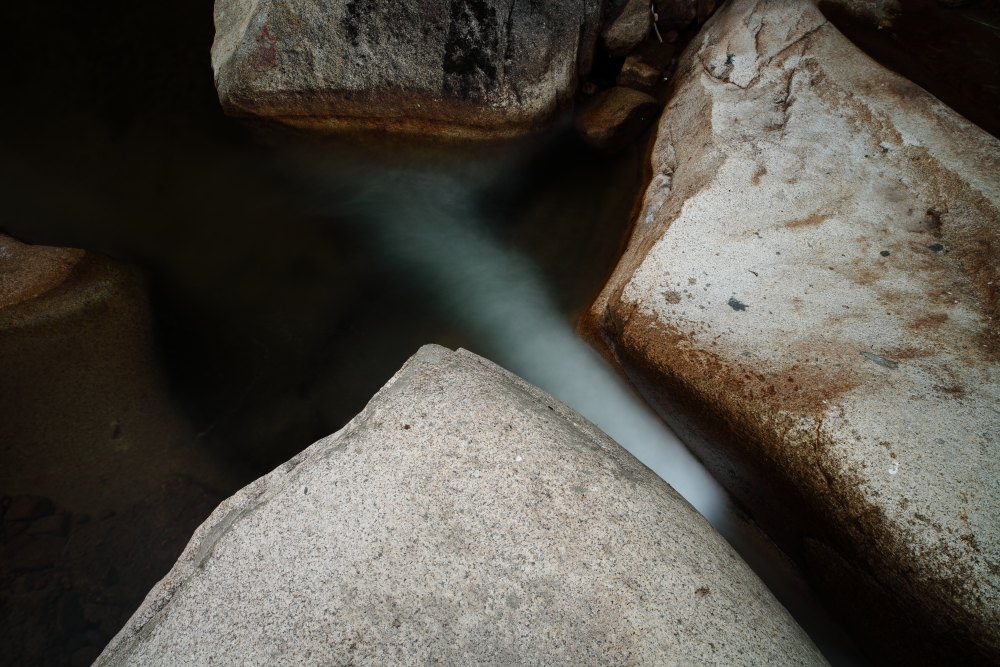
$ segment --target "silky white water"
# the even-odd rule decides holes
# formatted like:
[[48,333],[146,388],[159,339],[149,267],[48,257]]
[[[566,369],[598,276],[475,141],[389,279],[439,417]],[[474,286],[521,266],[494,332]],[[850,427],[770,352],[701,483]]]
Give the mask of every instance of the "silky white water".
[[378,236],[378,245],[432,295],[437,307],[448,313],[482,348],[474,350],[536,385],[587,417],[669,483],[714,524],[722,523],[725,493],[664,423],[644,404],[595,351],[579,338],[553,301],[534,266],[516,251],[500,245],[477,214],[470,190],[453,179],[439,175],[400,174],[362,192],[354,204],[367,213],[369,230]]
[[[842,630],[832,621],[778,550],[741,517],[728,495],[668,427],[623,380],[574,330],[553,299],[538,268],[515,248],[501,241],[477,200],[482,189],[501,174],[497,164],[462,174],[424,169],[385,171],[363,178],[336,168],[337,202],[330,209],[356,223],[378,261],[389,263],[427,294],[439,314],[453,321],[474,344],[470,350],[499,364],[561,400],[602,429],[680,493],[730,542],[810,635],[831,662],[838,665],[856,664],[855,653]],[[345,194],[343,182],[352,183]]]

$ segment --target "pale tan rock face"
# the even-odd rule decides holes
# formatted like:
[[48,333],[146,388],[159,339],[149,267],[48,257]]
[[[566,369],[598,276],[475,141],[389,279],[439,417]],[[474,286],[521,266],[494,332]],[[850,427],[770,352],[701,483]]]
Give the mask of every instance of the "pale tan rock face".
[[422,348],[343,430],[325,439],[223,503],[195,535],[173,570],[155,589],[96,664],[349,664],[816,664],[824,662],[806,636],[729,546],[673,489],[579,415],[527,383],[473,354],[429,346]]
[[572,99],[579,74],[589,69],[600,18],[600,0],[561,0],[543,3],[519,3],[512,0],[407,0],[389,3],[378,0],[331,1],[217,0],[215,7],[216,38],[211,52],[216,84],[223,107],[229,114],[277,120],[290,125],[325,131],[386,130],[408,134],[477,138],[502,138],[540,127]]
[[840,35],[809,2],[784,0],[768,2],[736,1],[714,17],[685,53],[677,75],[678,90],[662,117],[652,158],[653,173],[629,248],[591,313],[588,326],[664,416],[684,433],[702,458],[784,546],[802,559],[852,622],[888,655],[1000,660],[1000,334],[997,250],[1000,246],[1000,144],[917,87],[878,66]]

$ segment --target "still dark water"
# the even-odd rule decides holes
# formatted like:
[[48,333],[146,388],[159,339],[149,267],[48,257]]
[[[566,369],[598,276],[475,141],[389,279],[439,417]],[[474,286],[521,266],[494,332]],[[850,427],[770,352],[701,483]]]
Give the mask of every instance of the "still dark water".
[[[572,403],[624,443],[629,430],[585,411],[585,405],[603,403],[583,390],[598,384],[582,370],[592,356],[572,334],[573,323],[602,285],[624,246],[632,209],[644,181],[645,145],[610,158],[581,145],[566,122],[521,144],[457,155],[382,146],[375,153],[346,145],[271,147],[219,110],[208,57],[213,34],[211,0],[181,0],[171,3],[9,3],[0,10],[0,25],[17,26],[5,35],[8,88],[0,169],[3,209],[0,230],[25,242],[94,249],[140,268],[152,301],[157,351],[170,395],[198,444],[229,470],[228,482],[197,491],[175,520],[196,525],[217,501],[347,422],[420,345],[431,342],[484,354]],[[116,588],[114,617],[120,625],[174,560],[185,541],[159,543],[143,571],[122,582],[119,569],[105,567],[80,586],[34,572],[30,583],[44,593],[30,612],[47,620],[35,625],[12,603],[11,590],[0,590],[0,616],[9,622],[0,634],[2,664],[87,662],[116,629],[114,622],[93,622],[84,590]],[[983,39],[972,42],[979,75],[945,99],[994,133],[998,50]],[[907,22],[905,34],[874,32],[840,17],[846,32],[890,65],[927,36],[926,21]],[[702,511],[725,524],[717,491],[685,460],[665,457],[657,472],[693,479],[687,495]],[[817,641],[843,665],[856,659],[839,632],[820,620]],[[117,519],[132,541],[143,541],[141,512]],[[957,59],[937,55],[939,80],[952,82]],[[745,557],[767,570],[765,547],[742,544]],[[784,600],[808,598],[798,582],[785,582]],[[0,567],[0,583],[25,596],[23,577],[6,578]],[[953,14],[950,25],[983,26]],[[44,415],[7,415],[5,419],[44,419]],[[935,92],[933,75],[916,81]],[[551,364],[556,347],[565,365]],[[108,539],[98,530],[90,540]]]

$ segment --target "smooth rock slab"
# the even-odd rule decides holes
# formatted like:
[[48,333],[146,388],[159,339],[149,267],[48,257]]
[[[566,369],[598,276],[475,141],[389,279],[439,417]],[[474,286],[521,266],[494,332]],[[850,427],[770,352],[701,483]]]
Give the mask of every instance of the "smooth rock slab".
[[653,174],[628,251],[592,310],[589,324],[632,380],[696,449],[702,459],[783,546],[801,559],[859,632],[894,660],[1000,662],[1000,260],[1000,144],[916,86],[878,66],[850,43],[807,1],[738,2],[716,15],[686,51],[677,73],[678,91],[661,118],[652,159]]
[[539,390],[475,355],[428,345],[420,350],[351,423],[224,502],[196,533],[182,557],[104,653],[97,664],[429,663],[470,664],[815,664],[824,662],[808,639],[726,542],[668,485],[584,419]]
[[220,101],[229,114],[278,120],[290,125],[326,131],[389,130],[408,134],[484,138],[512,136],[539,127],[573,99],[578,76],[589,70],[600,19],[600,0],[554,0],[542,3],[510,0],[401,0],[397,2],[314,0],[217,0],[215,6],[216,35],[211,54]]

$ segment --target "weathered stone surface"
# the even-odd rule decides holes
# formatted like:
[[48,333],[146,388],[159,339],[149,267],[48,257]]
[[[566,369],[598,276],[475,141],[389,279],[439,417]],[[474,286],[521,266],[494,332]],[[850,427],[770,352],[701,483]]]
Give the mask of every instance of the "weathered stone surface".
[[803,560],[857,629],[899,661],[1000,661],[1000,335],[998,252],[1000,245],[1000,144],[925,92],[874,63],[839,34],[810,3],[788,0],[761,2],[739,0],[714,17],[687,50],[678,70],[678,92],[663,114],[652,158],[653,174],[629,248],[593,309],[588,325],[637,386],[687,438],[710,467],[788,550]]
[[630,52],[641,42],[645,39],[652,26],[651,6],[649,0],[628,0],[620,12],[605,28],[602,33],[602,38],[609,52],[613,55],[622,56]]
[[505,137],[539,127],[572,99],[578,76],[589,69],[600,18],[600,0],[560,0],[542,3],[519,3],[512,0],[406,0],[390,3],[371,0],[334,1],[217,0],[215,7],[216,36],[211,55],[220,99],[227,113],[278,120],[291,125],[322,130],[388,129],[410,134],[464,137]]
[[585,140],[596,148],[612,152],[622,149],[637,138],[655,120],[660,108],[659,102],[649,94],[622,86],[616,86],[600,93],[581,111],[577,119],[577,128]]
[[98,664],[306,663],[591,664],[621,663],[812,664],[823,662],[804,634],[726,543],[665,483],[581,417],[536,388],[473,354],[431,346],[422,348],[351,423],[224,502],[197,532],[180,560],[100,658]]

